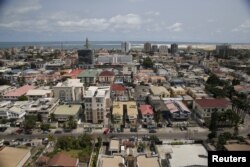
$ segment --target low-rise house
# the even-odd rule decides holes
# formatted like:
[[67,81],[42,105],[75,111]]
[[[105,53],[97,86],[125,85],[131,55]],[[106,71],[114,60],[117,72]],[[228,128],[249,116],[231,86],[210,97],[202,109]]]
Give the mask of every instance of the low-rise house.
[[28,100],[36,100],[40,98],[47,98],[52,97],[53,94],[51,89],[47,89],[37,88],[39,89],[35,89],[29,90],[26,94],[26,95],[28,98]]
[[155,84],[161,84],[166,82],[166,78],[162,76],[151,76],[149,80],[150,83]]
[[165,98],[170,97],[170,93],[165,87],[161,86],[152,86],[151,85],[150,90],[153,96],[159,96],[161,98]]
[[150,105],[146,105],[146,104],[144,105],[140,105],[140,108],[139,108],[142,118],[142,123],[147,127],[153,124],[154,124],[154,116],[153,107]]
[[235,85],[234,88],[235,91],[240,94],[242,93],[248,96],[250,96],[250,85]]
[[123,74],[126,74],[131,75],[131,74],[135,75],[137,72],[137,66],[134,64],[125,64],[123,67],[123,71],[122,69]]
[[60,59],[53,59],[52,61],[45,64],[45,68],[48,70],[58,70],[62,69],[65,65],[65,61],[63,61]]
[[126,89],[123,85],[119,84],[112,84],[111,87],[111,95],[112,99],[116,99],[122,101],[124,101],[120,99],[124,99],[123,98],[121,98],[126,96]]
[[57,85],[53,87],[54,95],[55,98],[59,98],[60,100],[68,102],[82,102],[83,98],[83,96],[84,88],[83,83],[80,82],[80,79],[69,79],[63,82],[58,83]]
[[190,118],[191,114],[191,112],[182,102],[178,101],[174,101],[170,100],[171,101],[166,101],[165,103],[170,115],[173,120],[186,120]]
[[88,70],[86,70],[80,73],[77,77],[79,79],[80,79],[81,82],[85,84],[84,85],[88,86],[93,85],[95,85],[98,78],[99,72],[98,70],[90,69]]
[[179,86],[175,87],[170,87],[171,95],[173,97],[179,96],[183,96],[186,95],[186,90],[183,88]]
[[14,89],[14,87],[7,85],[1,85],[0,88],[0,98],[5,94]]
[[137,103],[138,105],[145,104],[147,101],[148,97],[150,94],[150,87],[148,86],[138,85],[135,87],[134,94],[134,99]]
[[154,156],[147,157],[146,155],[141,155],[137,156],[137,166],[140,167],[161,167],[160,162],[158,157]]
[[109,167],[113,166],[114,167],[118,167],[121,163],[124,167],[125,165],[125,161],[123,157],[118,155],[114,156],[105,156],[103,154],[99,161],[99,167]]
[[60,167],[58,166],[63,167],[79,167],[79,160],[78,158],[74,158],[68,155],[64,152],[59,152],[61,153],[58,153],[51,158],[48,163],[48,167],[57,167],[55,166]]
[[203,89],[199,87],[188,87],[187,90],[187,94],[191,96],[192,98],[197,99],[206,98],[210,97],[210,95],[206,93],[207,92]]
[[123,112],[124,114],[123,105],[125,103],[121,102],[115,101],[113,102],[112,111],[112,117],[115,128],[119,129],[122,124],[123,126]]
[[26,114],[25,109],[28,104],[28,101],[18,101],[14,102],[8,101],[4,101],[0,102],[0,118],[11,119],[16,119],[14,120],[23,119],[25,115]]
[[28,91],[36,88],[36,86],[26,85],[25,85],[21,87],[13,90],[3,95],[3,99],[6,100],[18,100],[18,98],[25,95]]
[[121,141],[112,139],[110,142],[109,146],[109,150],[112,156],[113,153],[119,153],[120,151],[120,142]]
[[73,105],[69,104],[71,105],[59,105],[55,110],[53,113],[55,117],[55,119],[59,122],[63,122],[68,121],[70,117],[73,117],[74,120],[78,121],[79,117],[79,115],[82,111],[82,106],[80,105]]
[[114,82],[115,77],[115,73],[113,71],[108,71],[106,70],[102,71],[99,75],[99,81],[98,79],[99,83],[103,83],[110,84]]
[[211,118],[211,114],[216,111],[221,112],[225,111],[229,109],[232,109],[232,103],[228,100],[223,98],[221,99],[196,99],[194,105],[194,109],[197,115],[201,120],[200,121],[202,122],[206,124],[204,125],[209,125],[210,120]]
[[0,166],[3,167],[20,167],[25,166],[25,164],[29,159],[31,157],[31,153],[29,149],[25,149],[10,147],[2,147],[4,148],[0,148]]

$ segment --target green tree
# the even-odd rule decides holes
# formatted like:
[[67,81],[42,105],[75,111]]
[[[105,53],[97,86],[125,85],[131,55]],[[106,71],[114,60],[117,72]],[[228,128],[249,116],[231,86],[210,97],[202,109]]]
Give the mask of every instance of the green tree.
[[50,127],[50,124],[42,124],[41,126],[41,130],[46,131],[48,131]]
[[34,116],[26,116],[24,121],[23,123],[24,129],[27,129],[25,130],[29,129],[33,129],[36,125],[37,118]]
[[240,80],[236,79],[233,79],[232,82],[233,87],[235,85],[239,85],[240,84]]
[[153,63],[150,57],[146,57],[143,61],[143,64],[142,64],[144,68],[153,68]]
[[68,124],[68,128],[73,129],[77,128],[77,124],[76,120],[74,120],[73,116],[70,116],[69,119]]
[[18,101],[27,101],[28,100],[27,96],[21,95],[23,96],[18,97]]

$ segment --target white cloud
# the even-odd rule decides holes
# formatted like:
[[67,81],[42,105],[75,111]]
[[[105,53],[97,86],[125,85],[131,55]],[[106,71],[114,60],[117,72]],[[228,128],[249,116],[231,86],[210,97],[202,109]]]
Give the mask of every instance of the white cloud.
[[36,11],[42,8],[41,3],[40,5],[39,0],[22,0],[24,1],[19,1],[19,3],[14,6],[9,7],[7,11],[6,12],[7,15],[20,15],[28,13],[34,11]]
[[144,14],[154,16],[159,16],[160,14],[160,12],[153,11],[149,11]]
[[175,32],[179,32],[182,31],[182,25],[184,24],[177,22],[172,25],[167,27],[167,30]]
[[231,30],[234,32],[250,32],[250,20],[246,20],[245,22],[241,24],[237,27]]

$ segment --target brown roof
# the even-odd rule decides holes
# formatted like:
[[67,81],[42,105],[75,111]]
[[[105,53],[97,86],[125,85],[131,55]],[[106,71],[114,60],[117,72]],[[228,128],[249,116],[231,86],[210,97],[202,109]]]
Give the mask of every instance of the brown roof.
[[250,145],[246,144],[226,144],[228,145],[224,145],[225,149],[228,151],[250,151]]
[[231,106],[231,102],[229,100],[223,99],[197,99],[195,102],[201,106],[203,108],[225,108],[229,106],[230,104]]
[[111,86],[111,90],[114,91],[124,91],[127,89],[123,86],[118,84],[112,84]]
[[68,167],[76,167],[78,163],[78,159],[74,158],[71,157],[64,152],[61,152],[57,154],[51,158],[48,164],[48,166],[53,166]]
[[114,76],[115,75],[114,72],[110,71],[105,71],[107,70],[103,71],[102,71],[99,76]]
[[49,161],[49,157],[45,156],[42,156],[38,158],[36,162],[39,163],[43,163],[47,164]]

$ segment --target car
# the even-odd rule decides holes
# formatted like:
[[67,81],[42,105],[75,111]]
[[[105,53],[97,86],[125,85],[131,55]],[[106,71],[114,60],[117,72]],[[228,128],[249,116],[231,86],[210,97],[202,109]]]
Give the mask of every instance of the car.
[[23,131],[23,129],[17,129],[16,132],[18,134],[22,133]]
[[57,130],[53,133],[56,134],[62,134],[62,131],[61,130]]
[[187,127],[185,126],[182,128],[185,130],[187,130]]
[[156,133],[156,130],[152,129],[148,131],[150,132],[148,133]]
[[179,127],[182,132],[184,129],[183,127]]
[[110,129],[108,128],[106,128],[103,133],[105,135],[109,134],[110,133]]
[[168,123],[170,124],[167,124],[167,127],[172,127],[172,124]]

